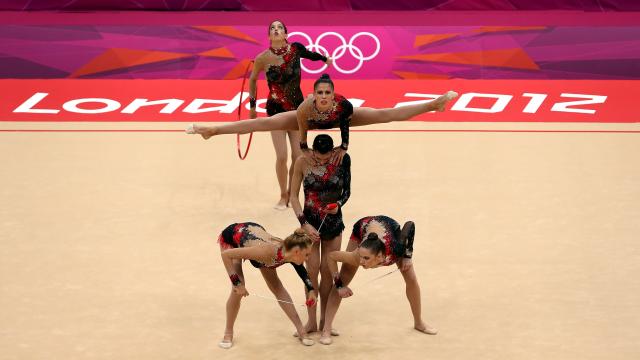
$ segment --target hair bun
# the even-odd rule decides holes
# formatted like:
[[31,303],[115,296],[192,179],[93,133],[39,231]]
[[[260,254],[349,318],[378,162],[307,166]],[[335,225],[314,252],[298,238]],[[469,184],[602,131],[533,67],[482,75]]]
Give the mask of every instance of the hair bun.
[[330,78],[329,74],[325,73],[321,75],[320,78],[321,79],[330,79]]
[[290,250],[294,247],[298,246],[302,249],[307,248],[312,245],[312,240],[310,236],[306,232],[306,231],[301,228],[298,228],[294,230],[293,234],[284,239],[283,244],[286,251]]
[[332,150],[334,145],[332,137],[327,134],[318,134],[314,139],[312,147],[315,151],[317,151],[321,154],[325,154],[331,151]]
[[367,237],[367,240],[379,240],[379,238],[377,234],[375,233],[369,233]]

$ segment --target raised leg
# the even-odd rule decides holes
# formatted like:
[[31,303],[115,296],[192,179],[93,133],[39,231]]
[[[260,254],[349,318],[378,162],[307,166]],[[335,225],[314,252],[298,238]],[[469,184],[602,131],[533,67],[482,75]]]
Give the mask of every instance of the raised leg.
[[185,131],[187,134],[200,134],[206,140],[212,136],[226,134],[244,134],[252,132],[260,132],[278,130],[298,130],[296,110],[276,114],[272,116],[253,119],[243,120],[217,125],[206,126],[194,124],[189,125]]
[[350,126],[361,126],[399,121],[405,121],[426,112],[435,111],[444,111],[445,105],[451,100],[458,96],[457,92],[449,91],[434,100],[426,103],[416,104],[393,108],[378,109],[365,107],[361,108],[354,108]]

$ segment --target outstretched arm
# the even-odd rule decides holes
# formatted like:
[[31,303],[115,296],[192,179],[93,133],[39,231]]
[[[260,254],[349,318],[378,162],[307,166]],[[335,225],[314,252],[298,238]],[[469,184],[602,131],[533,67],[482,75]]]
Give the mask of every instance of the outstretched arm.
[[353,266],[357,270],[359,265],[360,259],[358,252],[355,250],[351,252],[339,251],[331,252],[328,257],[328,266],[333,278],[335,287],[338,292],[339,296],[343,298],[351,296],[353,293],[349,287],[344,285],[340,276],[338,269],[337,262],[341,262],[344,264],[348,264]]
[[233,266],[233,260],[236,259],[254,259],[253,260],[261,258],[265,256],[265,251],[269,248],[263,247],[253,247],[249,248],[236,248],[223,251],[221,255],[223,263],[233,286],[233,292],[241,296],[248,296],[249,294],[239,276],[236,272]]
[[254,246],[252,247],[240,248],[236,248],[224,250],[221,254],[222,260],[225,268],[229,276],[237,275],[233,266],[233,259],[244,259],[255,260],[260,261],[268,255],[269,248],[265,246]]
[[301,58],[311,59],[309,60],[316,61],[320,60],[330,65],[331,65],[331,59],[326,57],[319,53],[310,51],[305,48],[302,44],[295,42],[291,45],[294,46],[298,49]]
[[[339,272],[337,263],[339,262],[348,264],[353,266],[358,267],[360,259],[357,251],[348,252],[344,251],[334,251],[329,253],[328,260],[327,264],[332,275],[334,279],[339,279]],[[335,285],[338,287],[338,284]]]

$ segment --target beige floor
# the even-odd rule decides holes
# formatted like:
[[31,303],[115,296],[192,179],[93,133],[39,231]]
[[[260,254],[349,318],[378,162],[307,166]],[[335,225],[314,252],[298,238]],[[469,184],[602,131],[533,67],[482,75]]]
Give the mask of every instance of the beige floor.
[[[293,329],[276,304],[253,296],[244,300],[236,328],[236,346],[227,352],[215,346],[223,331],[224,307],[229,286],[214,239],[228,223],[252,220],[264,225],[271,233],[285,237],[297,223],[292,213],[270,210],[277,194],[269,135],[256,135],[248,160],[237,160],[234,135],[207,142],[178,133],[0,133],[0,359],[314,359],[333,355],[353,359],[639,359],[640,351],[640,134],[520,133],[461,133],[353,133],[351,151],[353,166],[352,197],[344,210],[347,227],[363,215],[387,214],[399,220],[413,219],[417,224],[415,265],[421,283],[425,319],[441,331],[436,337],[415,333],[399,273],[365,284],[390,268],[359,272],[352,287],[356,295],[342,304],[335,326],[343,333],[332,346],[301,347],[291,335]],[[304,301],[299,281],[290,266],[278,271],[298,303]],[[258,272],[245,265],[249,292],[270,295]]]

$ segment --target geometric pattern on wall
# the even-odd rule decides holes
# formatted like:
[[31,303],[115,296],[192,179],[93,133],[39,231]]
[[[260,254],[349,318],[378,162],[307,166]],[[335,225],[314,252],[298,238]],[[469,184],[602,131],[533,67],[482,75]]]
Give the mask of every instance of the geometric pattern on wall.
[[[336,26],[329,29],[350,36],[360,31],[368,31],[380,38],[381,50],[376,57],[365,62],[357,72],[352,74],[339,73],[333,67],[326,70],[333,77],[347,79],[411,78],[444,79],[452,78],[473,79],[640,79],[640,27],[626,26],[567,26],[525,27],[467,26],[371,26],[364,27]],[[268,47],[265,26],[129,25],[0,25],[0,78],[106,78],[175,79],[229,79],[243,76],[246,63]],[[328,29],[320,26],[297,26],[290,31],[302,31],[315,38]],[[303,71],[302,78],[315,78],[319,75]],[[366,41],[366,37],[360,37],[355,44]],[[317,63],[307,63],[309,67],[318,67]]]

